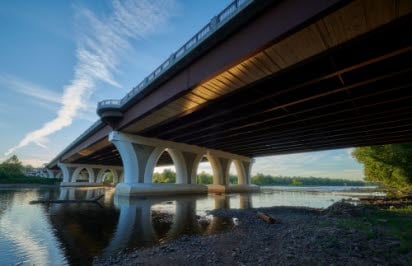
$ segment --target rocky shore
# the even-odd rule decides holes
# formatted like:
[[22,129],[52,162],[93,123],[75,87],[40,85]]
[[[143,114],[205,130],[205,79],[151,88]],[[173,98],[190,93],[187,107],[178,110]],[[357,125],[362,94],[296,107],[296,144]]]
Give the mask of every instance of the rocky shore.
[[[235,210],[215,210],[210,214],[221,217],[231,217],[238,221],[237,225],[230,231],[215,235],[185,235],[180,238],[166,244],[150,248],[125,251],[108,258],[95,258],[94,265],[412,265],[412,252],[410,248],[412,233],[412,218],[410,214],[401,214],[391,213],[388,219],[382,211],[363,205],[354,206],[348,203],[339,202],[324,210],[306,208],[286,207],[277,207],[257,209]],[[266,213],[276,219],[277,223],[270,225],[257,217],[257,211]]]

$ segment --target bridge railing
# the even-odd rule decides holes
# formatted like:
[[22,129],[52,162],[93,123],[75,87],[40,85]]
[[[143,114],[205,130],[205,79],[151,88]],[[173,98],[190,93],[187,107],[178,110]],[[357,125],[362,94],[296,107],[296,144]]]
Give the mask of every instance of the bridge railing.
[[112,107],[116,108],[120,107],[121,103],[121,101],[117,99],[108,99],[106,100],[100,101],[98,104],[98,109],[110,107]]
[[149,85],[151,83],[164,72],[176,63],[190,51],[201,43],[208,36],[219,28],[254,0],[235,0],[227,7],[216,16],[212,18],[210,22],[206,25],[190,39],[180,48],[175,52],[157,68],[151,73],[141,82],[128,93],[120,100],[120,105],[123,105]]

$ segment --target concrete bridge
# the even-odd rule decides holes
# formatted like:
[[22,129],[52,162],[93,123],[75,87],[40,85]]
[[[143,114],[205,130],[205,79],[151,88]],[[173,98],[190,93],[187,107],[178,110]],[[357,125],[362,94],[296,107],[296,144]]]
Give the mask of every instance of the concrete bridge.
[[[63,185],[99,185],[106,172],[111,172],[117,181],[116,194],[123,195],[220,192],[257,190],[249,183],[253,157],[358,146],[412,142],[411,76],[412,72],[412,2],[407,0],[356,0],[268,1],[236,0],[219,14],[153,72],[121,99],[100,102],[96,111],[101,118],[48,164],[49,173],[55,175],[60,171],[63,177]],[[153,167],[174,163],[177,173],[176,184],[152,184]],[[196,183],[197,167],[202,160],[209,160],[213,170],[213,185],[205,186]],[[230,186],[228,177],[231,162],[237,167],[238,185]],[[80,174],[87,177],[79,179],[87,182],[77,182]]]

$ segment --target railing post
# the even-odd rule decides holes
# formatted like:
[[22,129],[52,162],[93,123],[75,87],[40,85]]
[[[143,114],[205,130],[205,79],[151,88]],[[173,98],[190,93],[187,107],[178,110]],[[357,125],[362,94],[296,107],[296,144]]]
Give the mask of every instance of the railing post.
[[210,26],[213,31],[217,26],[219,22],[219,18],[218,16],[214,16],[211,20],[210,22]]

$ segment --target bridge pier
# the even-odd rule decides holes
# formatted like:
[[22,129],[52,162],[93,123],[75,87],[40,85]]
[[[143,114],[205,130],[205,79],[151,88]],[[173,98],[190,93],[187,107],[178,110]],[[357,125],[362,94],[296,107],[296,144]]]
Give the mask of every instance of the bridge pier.
[[[208,191],[211,192],[225,193],[226,192],[245,192],[258,191],[260,187],[251,184],[251,168],[255,160],[248,158],[239,158],[239,156],[233,156],[233,160],[225,154],[219,154],[218,152],[208,151],[207,153],[207,157],[212,167],[213,173],[213,184],[208,186]],[[230,185],[229,180],[229,175],[230,165],[233,161],[238,175],[238,185]]]
[[61,171],[59,170],[54,170],[46,168],[48,178],[59,178],[61,174]]
[[[124,182],[120,183],[116,186],[116,194],[125,196],[144,195],[192,194],[198,193],[217,192],[234,192],[255,191],[259,189],[257,186],[250,185],[250,169],[253,162],[253,159],[220,151],[206,149],[201,147],[168,141],[150,138],[114,131],[109,134],[109,140],[115,145],[118,150],[122,160],[124,169]],[[152,182],[154,169],[161,155],[166,151],[169,153],[174,163],[176,170],[176,184],[161,184]],[[214,177],[213,185],[208,186],[204,185],[196,184],[196,177],[198,165],[205,154],[212,165]],[[239,176],[239,185],[229,185],[229,168],[232,161],[234,162]]]
[[[122,160],[124,169],[124,183],[119,183],[116,187],[116,194],[125,196],[142,195],[156,195],[179,194],[207,193],[207,186],[196,184],[196,171],[202,155],[198,147],[187,149],[183,149],[171,144],[171,142],[137,136],[113,131],[109,136],[109,140],[115,145],[118,150]],[[169,153],[174,163],[176,170],[176,184],[160,184],[152,182],[153,172],[160,157],[165,150]]]
[[[95,165],[87,164],[76,164],[62,163],[58,163],[63,175],[63,180],[60,185],[62,186],[77,187],[81,187],[100,186],[103,184],[105,173],[109,170],[113,175],[115,182],[119,182],[119,178],[121,175],[122,167],[116,166]],[[80,174],[84,169],[87,173],[87,179],[79,179]],[[77,181],[82,180],[82,183]]]

